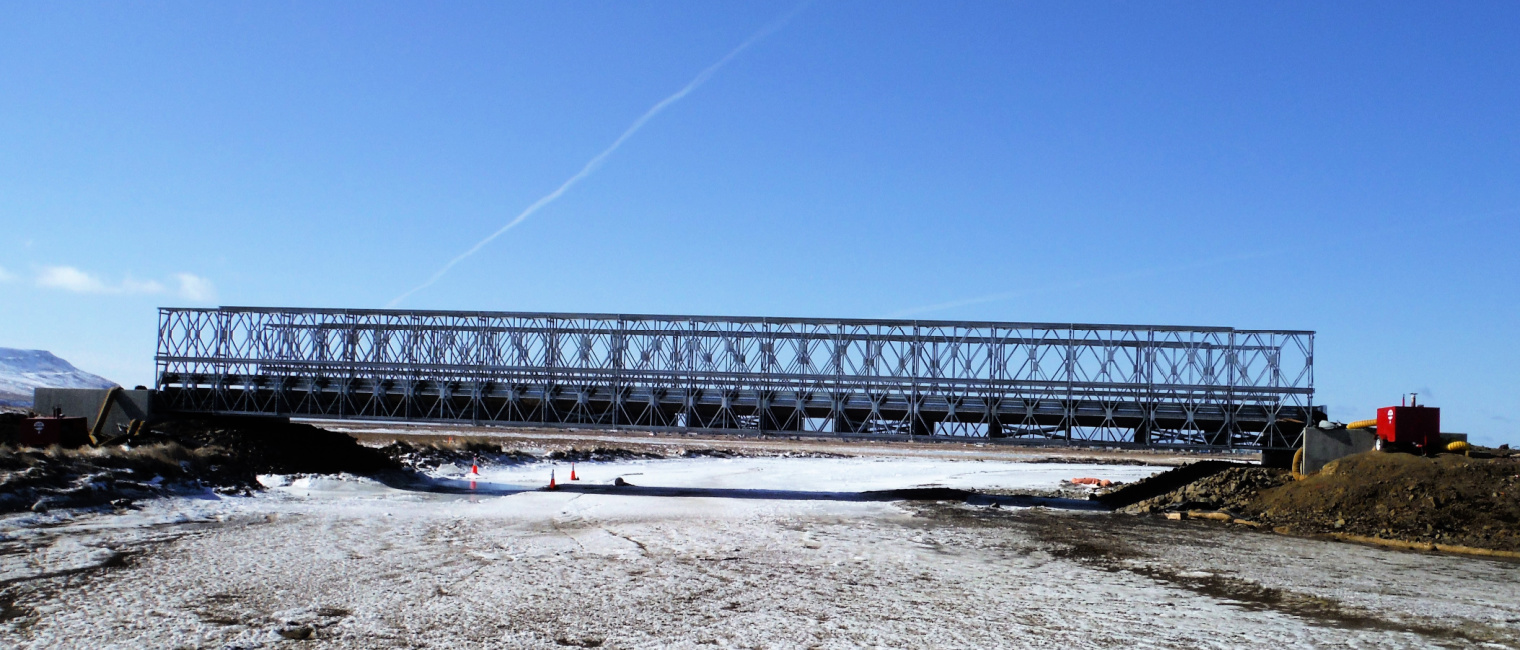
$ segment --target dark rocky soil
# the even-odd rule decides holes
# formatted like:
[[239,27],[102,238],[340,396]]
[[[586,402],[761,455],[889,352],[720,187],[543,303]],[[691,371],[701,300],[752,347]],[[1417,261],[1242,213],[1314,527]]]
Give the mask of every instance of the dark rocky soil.
[[244,419],[240,420],[185,420],[159,424],[127,444],[98,448],[23,448],[0,443],[0,512],[109,504],[125,505],[133,500],[177,492],[210,489],[225,493],[242,493],[259,489],[257,474],[336,473],[374,474],[404,469],[400,464],[378,450],[361,446],[351,437],[308,425],[269,420]]
[[[509,444],[476,440],[421,442],[396,441],[379,448],[360,444],[353,436],[304,424],[257,418],[231,418],[182,420],[159,423],[126,444],[97,448],[21,448],[5,442],[26,413],[0,413],[0,512],[103,505],[111,502],[124,507],[136,499],[209,489],[224,493],[246,493],[260,489],[258,474],[324,474],[345,473],[406,479],[445,464],[467,467],[474,463],[499,465],[548,461],[569,462],[597,462],[667,458],[654,451],[608,446],[528,452]],[[679,458],[748,456],[838,457],[843,455],[815,451],[785,452],[707,448],[668,450]]]
[[1226,511],[1242,518],[1247,513],[1255,513],[1254,503],[1262,491],[1281,486],[1291,481],[1291,476],[1287,470],[1256,467],[1234,467],[1196,481],[1170,492],[1140,502],[1123,509],[1128,512],[1143,513],[1190,510]]
[[1371,452],[1338,460],[1311,477],[1262,492],[1255,504],[1258,518],[1265,523],[1304,533],[1342,532],[1358,535],[1520,552],[1520,457],[1472,458],[1451,454],[1427,458],[1407,454]]
[[1482,453],[1471,457],[1453,454],[1424,457],[1401,453],[1369,452],[1334,461],[1318,473],[1295,482],[1287,471],[1255,467],[1229,469],[1171,492],[1127,507],[1126,511],[1138,513],[1189,510],[1216,510],[1292,533],[1305,534],[1341,533],[1389,539],[1520,552],[1520,457]]
[[412,470],[429,470],[445,464],[467,467],[473,463],[500,464],[515,464],[539,461],[537,456],[499,444],[476,441],[458,442],[419,443],[403,442],[393,442],[380,448],[379,452],[401,467]]

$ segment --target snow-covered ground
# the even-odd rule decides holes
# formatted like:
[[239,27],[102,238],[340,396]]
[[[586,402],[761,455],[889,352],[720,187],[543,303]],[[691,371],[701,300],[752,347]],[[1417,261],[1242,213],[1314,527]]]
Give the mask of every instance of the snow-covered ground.
[[[517,491],[547,484],[550,464],[483,467],[472,494],[460,467],[439,470],[461,494],[402,489],[352,477],[264,477],[271,489],[256,496],[165,499],[124,514],[22,514],[0,520],[0,647],[277,647],[296,644],[322,648],[633,647],[1232,647],[1241,646],[1520,647],[1520,566],[1507,562],[1439,556],[1291,538],[1215,524],[1049,509],[989,508],[950,503],[860,501],[830,494],[931,486],[992,489],[1050,488],[1077,475],[1132,481],[1158,468],[888,458],[701,458],[577,464],[582,486],[622,479],[637,486],[813,493],[817,498],[655,497],[573,491]],[[568,465],[557,465],[556,479],[568,479]]]
[[[1063,478],[1092,477],[1131,482],[1166,469],[1154,466],[997,462],[952,462],[935,459],[869,458],[767,458],[741,457],[635,461],[581,464],[574,467],[583,484],[609,484],[619,477],[632,484],[665,487],[821,492],[853,492],[928,487],[942,487],[966,489],[1034,489],[1058,487]],[[479,489],[538,489],[548,485],[552,473],[560,483],[568,480],[572,466],[567,463],[537,463],[524,465],[481,468],[478,476],[467,475],[471,467],[444,465],[430,472],[435,477],[467,481],[473,478]]]

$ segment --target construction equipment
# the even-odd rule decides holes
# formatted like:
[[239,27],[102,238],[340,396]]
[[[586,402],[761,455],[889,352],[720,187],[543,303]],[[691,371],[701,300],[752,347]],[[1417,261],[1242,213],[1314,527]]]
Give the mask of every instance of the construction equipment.
[[1444,449],[1440,428],[1440,409],[1417,405],[1417,395],[1411,394],[1407,405],[1394,406],[1379,408],[1375,429],[1378,437],[1376,444],[1378,450],[1394,450],[1415,451],[1422,454],[1432,454]]
[[21,446],[44,447],[55,445],[66,447],[79,447],[90,443],[89,434],[84,417],[67,417],[62,414],[62,410],[55,408],[53,415],[23,419],[17,441]]
[[104,431],[106,419],[119,400],[125,400],[124,391],[119,385],[109,390],[103,400],[93,426],[88,432],[87,441],[91,446],[99,447],[117,444],[131,439],[146,430],[147,422],[141,419],[132,419],[127,427],[121,430],[114,436],[107,436]]

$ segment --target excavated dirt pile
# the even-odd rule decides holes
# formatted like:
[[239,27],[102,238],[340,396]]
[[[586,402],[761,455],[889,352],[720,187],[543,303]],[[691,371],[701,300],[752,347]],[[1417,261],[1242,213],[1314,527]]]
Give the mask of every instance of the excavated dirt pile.
[[1232,467],[1216,474],[1211,475],[1159,496],[1139,502],[1123,510],[1136,513],[1197,510],[1225,511],[1239,516],[1256,511],[1253,504],[1262,491],[1281,486],[1292,480],[1288,470],[1255,467]]
[[1295,482],[1286,470],[1239,466],[1207,477],[1170,492],[1123,508],[1125,512],[1216,511],[1295,534],[1344,534],[1385,539],[1520,552],[1520,457],[1484,454],[1485,458],[1446,454],[1430,457],[1373,451],[1333,461],[1318,473]]
[[1260,521],[1301,533],[1347,533],[1355,535],[1520,552],[1520,457],[1473,458],[1446,453],[1429,459],[1409,454],[1370,452],[1334,461],[1317,474],[1262,493],[1255,503]]
[[625,460],[656,459],[662,459],[666,456],[657,453],[643,452],[620,448],[598,447],[584,451],[573,447],[567,450],[550,452],[546,457],[551,460],[566,462],[603,462]]
[[532,454],[509,448],[503,444],[475,441],[419,443],[397,441],[380,448],[379,452],[395,463],[405,468],[415,470],[430,470],[442,465],[454,465],[466,469],[476,462],[500,465],[535,462],[539,459]]
[[99,448],[64,449],[57,447],[42,449],[0,445],[0,512],[109,504],[126,505],[132,500],[178,492],[212,489],[224,493],[242,493],[258,489],[257,474],[336,473],[375,474],[403,468],[378,450],[364,447],[348,436],[307,425],[249,419],[245,420],[190,420],[161,423],[128,444]]

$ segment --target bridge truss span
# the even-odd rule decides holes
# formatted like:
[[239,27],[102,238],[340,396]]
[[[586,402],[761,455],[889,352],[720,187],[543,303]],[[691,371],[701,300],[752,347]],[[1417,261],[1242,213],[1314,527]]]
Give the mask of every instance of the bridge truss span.
[[1313,332],[1230,328],[987,322],[222,307],[218,309],[160,309],[156,384],[166,408],[189,413],[289,415],[304,417],[454,421],[498,424],[953,437],[1122,444],[1208,446],[1282,449],[1294,446],[1303,423],[1313,418]]

